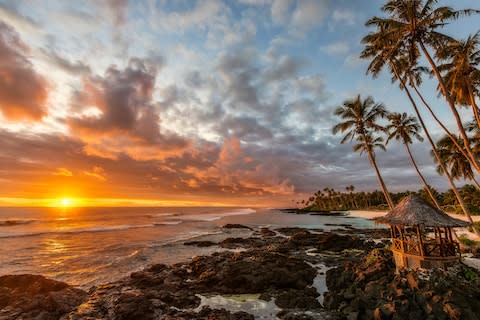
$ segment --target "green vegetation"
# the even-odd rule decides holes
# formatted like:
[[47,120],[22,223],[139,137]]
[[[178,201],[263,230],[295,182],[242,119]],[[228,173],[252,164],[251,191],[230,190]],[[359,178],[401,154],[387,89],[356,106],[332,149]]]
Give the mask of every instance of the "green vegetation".
[[468,281],[474,281],[478,278],[478,274],[475,270],[475,269],[468,267],[467,266],[464,270],[463,274],[464,278]]
[[[384,210],[388,209],[383,192],[377,190],[372,192],[354,192],[355,186],[347,186],[345,192],[336,190],[331,188],[325,188],[316,192],[308,199],[298,203],[304,210],[319,211],[356,210]],[[429,192],[424,188],[417,191],[409,191],[389,194],[394,204],[398,203],[406,196],[412,194],[416,194],[424,198],[428,201],[434,204],[430,197],[429,193],[433,195],[440,208],[448,212],[452,212],[461,213],[462,211],[452,190],[441,193],[429,186]],[[469,208],[472,214],[480,215],[480,190],[471,185],[466,185],[458,190],[464,200],[465,205]],[[480,229],[480,221],[473,224]]]
[[473,247],[477,245],[477,242],[466,237],[462,236],[460,236],[459,239],[460,242],[465,245],[469,247]]

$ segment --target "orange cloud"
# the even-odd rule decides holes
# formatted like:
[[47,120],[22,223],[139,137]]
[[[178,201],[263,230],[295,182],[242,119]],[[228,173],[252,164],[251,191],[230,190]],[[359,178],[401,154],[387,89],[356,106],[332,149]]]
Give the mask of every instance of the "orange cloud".
[[44,106],[47,99],[47,81],[35,71],[28,57],[28,47],[23,43],[14,29],[6,24],[0,21],[0,110],[6,120],[40,120],[47,112]]
[[83,174],[87,176],[95,178],[102,181],[106,181],[106,173],[104,169],[98,166],[96,166],[92,168],[92,171],[83,171]]
[[69,177],[73,176],[73,173],[69,170],[66,168],[57,168],[55,172],[51,174],[58,176],[64,176]]

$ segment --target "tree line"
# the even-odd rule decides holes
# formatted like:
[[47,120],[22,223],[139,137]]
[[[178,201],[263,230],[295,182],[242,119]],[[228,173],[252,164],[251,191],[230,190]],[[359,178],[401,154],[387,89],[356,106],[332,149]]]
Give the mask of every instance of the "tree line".
[[[387,210],[388,206],[385,202],[384,192],[377,190],[370,192],[360,191],[355,193],[355,187],[352,185],[346,187],[344,191],[331,188],[325,188],[316,192],[308,199],[299,201],[297,205],[308,211],[327,211],[360,210]],[[438,204],[441,209],[448,212],[462,213],[461,209],[458,205],[455,194],[451,189],[445,192],[440,192],[428,185],[428,191],[425,187],[417,191],[407,191],[389,194],[394,204],[398,203],[406,196],[414,194],[421,196],[434,205]],[[462,196],[465,204],[472,214],[480,215],[480,190],[471,184],[467,184],[458,190]],[[430,197],[431,193],[434,197],[435,201]]]
[[[478,210],[478,202],[468,200],[472,193],[477,194],[480,186],[475,177],[480,173],[480,110],[476,104],[480,94],[480,30],[464,39],[456,39],[445,32],[450,24],[461,17],[478,14],[480,10],[472,9],[455,10],[447,6],[440,6],[437,0],[389,0],[381,8],[383,16],[370,18],[366,23],[367,27],[373,29],[362,40],[364,48],[359,57],[370,61],[366,72],[375,79],[384,69],[390,74],[392,80],[407,97],[415,116],[405,113],[389,112],[383,104],[375,101],[372,97],[363,98],[359,95],[346,101],[333,112],[340,120],[332,129],[334,134],[343,134],[341,143],[354,142],[353,151],[366,154],[375,172],[383,194],[383,201],[389,209],[393,209],[397,195],[389,192],[377,163],[377,150],[385,150],[391,140],[397,140],[403,144],[411,162],[424,186],[425,196],[437,207],[453,205],[455,209],[463,212],[473,224],[470,214],[472,209]],[[432,157],[439,173],[445,177],[451,189],[442,198],[437,196],[418,166],[410,147],[415,141],[422,142],[425,137],[430,145]],[[437,94],[444,99],[451,116],[455,123],[455,129],[447,128],[437,109],[428,103],[422,91],[422,80],[425,76],[433,78],[437,83]],[[420,110],[430,114],[444,134],[438,141],[434,140]],[[376,192],[363,199],[360,193],[350,197],[352,207],[361,203],[369,207],[368,198],[371,204],[381,200]],[[456,184],[456,180],[469,179],[472,184],[459,189]],[[464,107],[470,108],[470,113],[462,113],[458,110]],[[317,194],[315,201],[324,199],[325,195]],[[348,193],[342,196],[346,199],[352,194]],[[325,202],[330,204],[338,199]]]

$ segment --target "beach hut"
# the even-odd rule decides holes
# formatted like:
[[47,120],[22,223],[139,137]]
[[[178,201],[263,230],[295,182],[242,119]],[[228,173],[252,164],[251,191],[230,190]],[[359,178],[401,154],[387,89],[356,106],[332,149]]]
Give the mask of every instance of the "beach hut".
[[388,224],[390,226],[392,242],[392,250],[397,270],[404,267],[413,268],[431,268],[438,267],[445,268],[449,265],[459,261],[460,255],[459,244],[452,238],[452,227],[464,227],[470,224],[451,217],[441,210],[433,206],[421,197],[414,195],[409,195],[402,200],[394,209],[384,216],[373,219],[378,223]]

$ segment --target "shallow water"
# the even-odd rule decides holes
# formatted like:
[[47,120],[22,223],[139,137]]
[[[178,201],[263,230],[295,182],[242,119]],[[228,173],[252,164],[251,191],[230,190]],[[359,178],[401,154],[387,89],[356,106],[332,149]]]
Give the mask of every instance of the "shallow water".
[[170,264],[186,260],[196,255],[208,254],[221,249],[217,247],[201,248],[182,245],[185,240],[193,239],[219,241],[227,237],[248,236],[251,231],[243,229],[222,229],[221,226],[227,223],[239,223],[255,227],[268,226],[273,228],[298,226],[308,228],[335,229],[339,226],[328,226],[324,224],[349,224],[362,228],[374,226],[371,222],[363,219],[347,217],[331,217],[288,214],[275,210],[255,210],[247,208],[77,208],[65,209],[43,208],[0,208],[0,275],[30,273],[41,274],[54,279],[87,288],[93,285],[118,279],[153,263],[163,263]]

